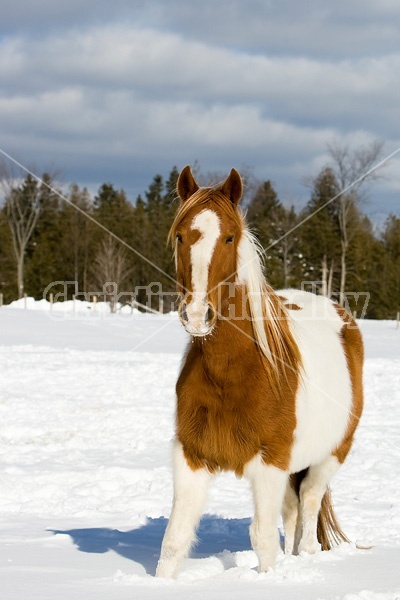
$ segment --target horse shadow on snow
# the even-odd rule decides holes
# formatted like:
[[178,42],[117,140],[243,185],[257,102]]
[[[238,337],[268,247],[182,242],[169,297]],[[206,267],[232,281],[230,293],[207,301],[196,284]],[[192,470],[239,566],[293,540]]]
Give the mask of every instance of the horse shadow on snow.
[[[108,528],[88,528],[65,530],[49,530],[55,534],[69,535],[79,550],[83,552],[97,554],[105,553],[111,550],[126,558],[142,565],[147,574],[154,576],[160,551],[161,544],[168,521],[165,517],[152,519],[148,518],[146,524],[130,531],[126,532]],[[192,558],[202,558],[222,553],[226,551],[234,553],[251,549],[249,534],[250,519],[226,519],[206,514],[202,519],[197,531],[197,542],[191,553]]]

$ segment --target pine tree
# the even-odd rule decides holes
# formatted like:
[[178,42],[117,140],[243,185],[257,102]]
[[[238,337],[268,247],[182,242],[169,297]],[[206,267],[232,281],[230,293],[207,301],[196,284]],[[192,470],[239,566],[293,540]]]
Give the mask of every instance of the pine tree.
[[89,215],[93,215],[93,202],[87,189],[80,189],[78,185],[73,183],[69,186],[68,197],[69,203],[64,201],[61,205],[59,218],[62,225],[62,232],[59,247],[60,251],[59,260],[60,280],[76,282],[76,287],[68,286],[68,297],[77,292],[88,292],[88,277],[89,265],[94,257],[94,241],[98,236],[96,225],[87,217],[81,211]]
[[11,233],[6,217],[4,207],[0,212],[0,238],[1,242],[0,247],[0,293],[3,294],[3,302],[8,303],[15,299],[15,279],[16,263],[13,251]]
[[132,236],[132,246],[141,254],[136,254],[132,256],[133,266],[132,278],[133,284],[132,288],[135,292],[136,300],[142,304],[145,304],[147,300],[146,287],[151,280],[151,276],[152,270],[150,266],[140,255],[150,259],[151,255],[151,240],[149,226],[149,218],[143,198],[139,195],[136,201],[136,205],[134,208],[134,214]]
[[[113,236],[115,236],[130,246],[132,241],[132,233],[134,229],[134,208],[127,198],[124,190],[116,190],[112,184],[108,183],[101,184],[98,194],[94,197],[94,207],[93,214],[94,218],[106,228],[109,233],[99,228],[95,229],[94,250],[94,256],[104,255],[105,250],[103,249],[112,247],[114,252],[114,245],[110,240],[112,239],[122,247],[127,248]],[[89,279],[90,285],[93,289],[101,284],[100,291],[108,280],[108,270],[104,270],[103,274],[104,282],[100,282],[99,266],[93,265],[92,269],[89,273]],[[115,282],[118,287],[117,293],[131,292],[132,282],[127,276]],[[126,253],[124,250],[124,270],[131,273],[134,261],[132,252],[128,248]]]
[[267,180],[257,188],[248,205],[247,216],[250,225],[254,230],[265,251],[266,272],[269,283],[274,287],[286,287],[291,284],[294,277],[296,257],[293,247],[297,241],[297,237],[289,234],[297,221],[297,216],[293,208],[287,210],[279,200],[271,182]]
[[307,219],[298,231],[301,238],[301,250],[303,258],[304,279],[315,283],[316,290],[324,295],[331,296],[333,292],[338,291],[338,282],[337,275],[340,259],[340,233],[338,223],[337,206],[331,201],[338,192],[338,185],[335,175],[330,167],[324,167],[315,180],[311,197],[301,215],[302,220]]
[[170,172],[168,179],[165,182],[165,187],[164,185],[165,190],[163,198],[165,206],[169,210],[175,211],[177,203],[177,193],[176,189],[177,183],[179,176],[179,171],[175,165]]
[[132,228],[134,211],[132,205],[127,198],[124,190],[116,190],[111,183],[103,183],[94,199],[94,209],[93,213],[94,217],[98,221],[111,232],[128,243],[130,238]]
[[60,243],[63,225],[59,218],[60,200],[57,192],[53,190],[55,184],[49,174],[45,173],[42,178],[43,183],[39,186],[40,214],[36,226],[26,250],[26,286],[28,293],[38,299],[44,297],[45,291],[51,283],[59,280],[59,269]]
[[386,274],[385,279],[381,276],[380,281],[385,282],[387,290],[388,308],[389,315],[394,318],[400,310],[400,218],[394,215],[390,215],[385,224],[385,228],[382,237],[382,241],[387,261]]
[[382,242],[374,237],[372,225],[368,218],[359,211],[352,217],[353,225],[348,248],[347,265],[347,288],[344,298],[344,304],[351,312],[356,313],[358,317],[365,316],[369,318],[379,318],[388,308],[387,304],[385,286],[381,281],[382,275],[386,270],[386,259]]
[[[148,219],[148,224],[150,239],[154,241],[149,246],[149,252],[148,257],[157,268],[147,270],[149,277],[148,283],[154,282],[159,284],[160,288],[167,296],[161,296],[159,300],[171,300],[170,292],[175,292],[174,267],[172,253],[167,245],[167,238],[175,210],[173,202],[174,191],[178,175],[176,167],[174,167],[171,172],[166,184],[161,175],[156,175],[145,194],[146,200],[146,211]],[[159,302],[155,297],[153,300],[153,308],[159,309]],[[164,308],[168,308],[168,303]]]

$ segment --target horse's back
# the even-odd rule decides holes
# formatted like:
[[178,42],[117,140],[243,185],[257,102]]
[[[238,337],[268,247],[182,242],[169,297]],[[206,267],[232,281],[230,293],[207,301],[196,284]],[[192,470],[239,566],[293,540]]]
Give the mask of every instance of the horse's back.
[[302,370],[301,379],[296,398],[296,426],[291,457],[290,471],[296,472],[322,461],[331,454],[336,454],[340,462],[343,461],[351,445],[352,438],[362,409],[362,366],[363,356],[361,335],[355,322],[348,313],[325,297],[298,290],[284,290],[278,292],[279,296],[286,299],[290,320],[290,327],[301,352]]

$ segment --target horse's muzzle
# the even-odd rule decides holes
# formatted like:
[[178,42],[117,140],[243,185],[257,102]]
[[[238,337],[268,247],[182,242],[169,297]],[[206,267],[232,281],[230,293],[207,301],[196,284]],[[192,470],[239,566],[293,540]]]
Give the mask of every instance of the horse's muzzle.
[[211,332],[215,324],[217,317],[216,311],[209,302],[192,300],[194,301],[188,303],[184,301],[181,304],[179,308],[179,316],[181,321],[187,332],[194,336],[206,336]]

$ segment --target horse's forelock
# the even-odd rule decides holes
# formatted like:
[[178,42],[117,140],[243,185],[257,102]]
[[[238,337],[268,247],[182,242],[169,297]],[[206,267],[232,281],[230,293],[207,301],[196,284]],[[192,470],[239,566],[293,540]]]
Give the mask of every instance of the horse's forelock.
[[241,209],[236,206],[223,194],[218,189],[210,188],[200,188],[189,198],[180,204],[168,235],[168,240],[174,247],[176,234],[179,227],[189,212],[198,207],[199,211],[203,210],[205,205],[209,203],[211,208],[214,206],[220,208],[219,213],[223,216],[224,213],[235,220],[242,230],[244,225]]

